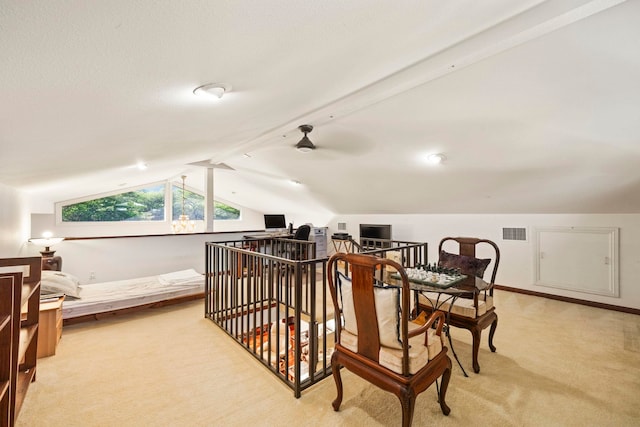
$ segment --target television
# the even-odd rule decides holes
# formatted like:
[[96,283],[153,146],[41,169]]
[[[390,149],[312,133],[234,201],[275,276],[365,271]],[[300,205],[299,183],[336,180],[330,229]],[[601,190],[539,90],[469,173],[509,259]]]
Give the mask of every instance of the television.
[[264,214],[265,229],[269,230],[276,229],[286,229],[287,226],[284,214]]
[[381,241],[384,240],[388,241],[392,240],[392,226],[389,224],[360,224],[360,243],[363,248],[381,248],[390,247],[390,243]]

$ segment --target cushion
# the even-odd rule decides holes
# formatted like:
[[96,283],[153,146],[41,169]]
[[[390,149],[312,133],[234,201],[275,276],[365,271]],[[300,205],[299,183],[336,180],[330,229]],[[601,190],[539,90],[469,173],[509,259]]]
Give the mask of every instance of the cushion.
[[[425,336],[423,334],[410,338],[409,359],[409,373],[414,374],[422,368],[438,354],[442,351],[443,346],[441,337],[437,335],[433,329],[430,329],[426,332],[428,337],[427,342],[428,344],[425,348],[424,343]],[[389,369],[397,373],[402,374],[402,350],[394,349],[386,347],[381,347],[379,355],[379,363]],[[419,326],[409,323],[409,330],[417,328]]]
[[[403,347],[399,337],[400,307],[400,289],[396,287],[374,286],[374,300],[376,307],[376,313],[378,325],[380,343],[381,345],[399,349]],[[358,335],[357,324],[353,300],[352,287],[352,283],[350,278],[339,272],[338,275],[338,281],[342,305],[344,323],[343,328],[354,335]]]
[[444,268],[450,268],[460,269],[461,273],[467,275],[475,275],[476,277],[483,278],[485,270],[491,261],[491,259],[480,259],[462,255],[452,254],[442,250],[440,254],[438,265]]
[[41,294],[63,293],[67,297],[80,298],[79,281],[76,277],[70,274],[58,271],[43,270],[41,274]]
[[[486,298],[483,292],[482,294],[478,295],[478,305],[477,314],[475,308],[473,299],[461,298],[456,299],[452,308],[450,309],[452,314],[473,318],[481,316],[493,307],[493,297],[487,295]],[[443,302],[443,298],[448,296],[430,292],[419,293],[419,303],[425,305],[433,307],[438,302],[438,306],[437,308],[443,311],[448,312],[451,305],[450,299]],[[440,300],[438,301],[438,296],[440,296]]]
[[[428,337],[427,346],[424,346],[424,334],[410,338],[409,359],[409,373],[414,374],[417,372],[442,351],[443,345],[441,337],[437,335],[432,328],[427,331]],[[383,366],[397,373],[402,374],[402,350],[388,347],[382,346],[379,353],[379,363]],[[357,352],[358,342],[358,337],[345,330],[341,332],[340,342],[342,346],[353,352]],[[409,329],[412,330],[420,326],[409,323]]]

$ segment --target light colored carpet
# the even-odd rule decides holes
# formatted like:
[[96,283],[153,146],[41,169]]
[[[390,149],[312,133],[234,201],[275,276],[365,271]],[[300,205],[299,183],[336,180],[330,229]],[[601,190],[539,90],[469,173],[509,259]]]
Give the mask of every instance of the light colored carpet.
[[[212,322],[204,318],[203,302],[197,301],[122,317],[66,327],[56,355],[39,360],[36,382],[31,385],[17,422],[18,426],[389,426],[400,425],[401,414],[399,400],[344,370],[345,393],[341,411],[335,413],[330,405],[335,396],[335,384],[330,377],[306,390],[300,399],[295,399],[292,391],[256,361]],[[481,374],[472,373],[470,354],[470,333],[454,328],[454,346],[470,376],[465,379],[455,362],[447,396],[451,414],[447,417],[440,412],[434,387],[418,396],[413,426],[640,426],[640,316],[626,314],[496,290],[496,300],[499,322],[495,338],[496,353],[489,352],[484,332],[480,355]]]

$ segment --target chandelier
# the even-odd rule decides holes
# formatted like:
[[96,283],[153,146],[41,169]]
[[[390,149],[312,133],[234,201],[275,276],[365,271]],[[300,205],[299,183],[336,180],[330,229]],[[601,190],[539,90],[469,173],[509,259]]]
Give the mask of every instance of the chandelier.
[[195,227],[195,223],[193,220],[189,220],[189,216],[185,214],[185,183],[186,175],[181,176],[182,180],[182,213],[177,221],[175,219],[172,224],[173,233],[189,233],[194,231]]

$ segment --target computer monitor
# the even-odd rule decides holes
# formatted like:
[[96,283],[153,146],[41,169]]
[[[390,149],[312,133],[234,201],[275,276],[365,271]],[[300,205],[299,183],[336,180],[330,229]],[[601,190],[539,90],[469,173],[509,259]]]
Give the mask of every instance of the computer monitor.
[[265,229],[269,230],[278,229],[286,229],[287,226],[284,214],[264,214]]

